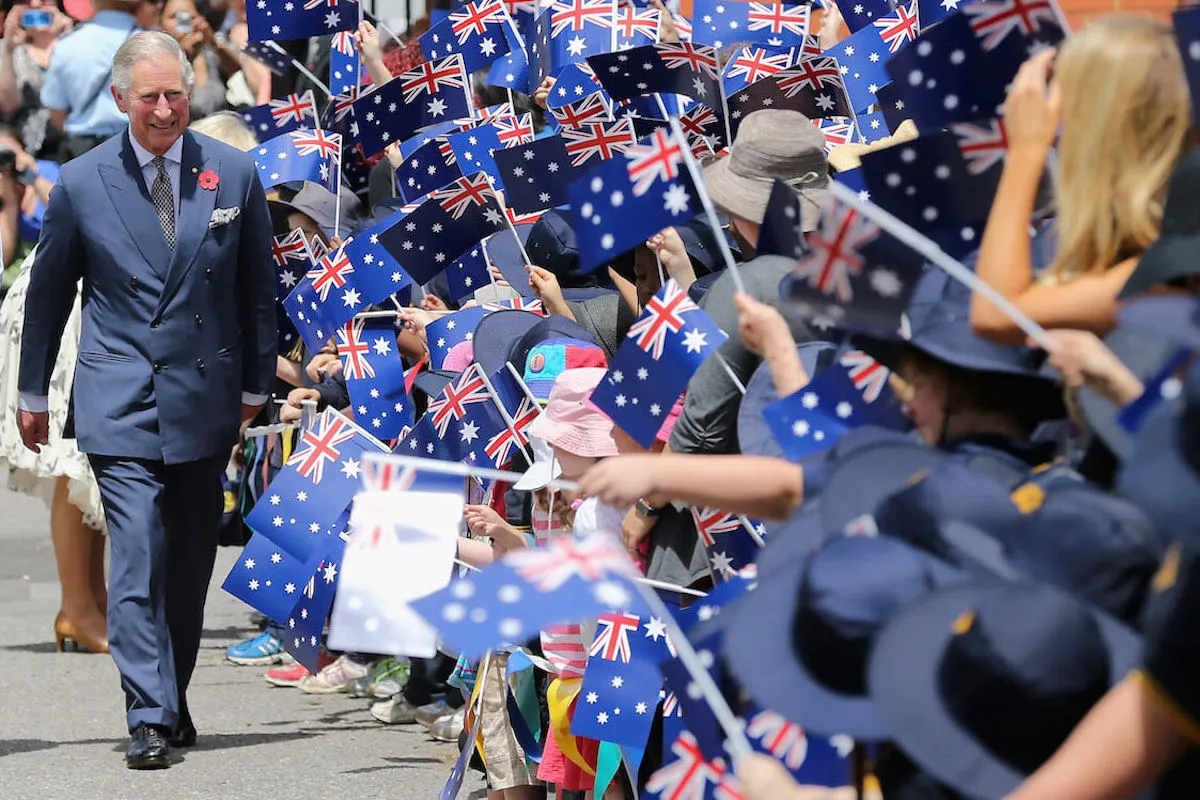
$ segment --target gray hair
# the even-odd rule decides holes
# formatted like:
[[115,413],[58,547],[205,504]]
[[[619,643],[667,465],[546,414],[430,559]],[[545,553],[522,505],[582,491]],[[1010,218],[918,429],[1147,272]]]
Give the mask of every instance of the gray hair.
[[189,127],[195,132],[206,135],[244,151],[248,151],[259,145],[258,137],[236,112],[225,110],[216,112],[191,123]]
[[132,79],[131,75],[134,65],[140,61],[168,57],[177,58],[181,66],[185,88],[188,92],[192,90],[195,78],[193,68],[179,44],[171,35],[160,31],[144,31],[133,35],[125,41],[114,56],[112,69],[113,83],[119,92],[123,95],[128,93]]

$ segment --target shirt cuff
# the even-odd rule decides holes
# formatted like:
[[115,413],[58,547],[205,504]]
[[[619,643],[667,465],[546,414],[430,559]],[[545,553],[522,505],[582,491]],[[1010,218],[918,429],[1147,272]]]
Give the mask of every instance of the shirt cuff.
[[247,392],[242,392],[242,404],[248,406],[260,406],[266,403],[270,395],[262,394],[254,394]]
[[48,396],[41,396],[23,393],[19,393],[19,409],[25,411],[32,413],[43,413],[48,411]]

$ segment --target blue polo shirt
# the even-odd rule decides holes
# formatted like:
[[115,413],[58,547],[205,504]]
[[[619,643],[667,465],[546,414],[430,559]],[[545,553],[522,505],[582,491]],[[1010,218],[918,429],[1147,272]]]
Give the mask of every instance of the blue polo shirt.
[[134,15],[122,11],[101,10],[91,20],[60,39],[53,50],[41,93],[41,102],[47,109],[68,110],[65,126],[66,133],[71,136],[111,136],[121,131],[127,124],[127,118],[117,107],[110,90],[112,60],[118,49],[137,27]]

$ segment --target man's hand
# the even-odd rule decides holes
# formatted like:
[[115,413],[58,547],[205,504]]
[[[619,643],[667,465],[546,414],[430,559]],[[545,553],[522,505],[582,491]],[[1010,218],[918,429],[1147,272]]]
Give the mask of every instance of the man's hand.
[[48,444],[49,418],[49,412],[31,412],[20,409],[18,420],[20,434],[25,447],[36,453],[40,453],[42,445]]
[[256,417],[263,407],[263,404],[255,405],[248,405],[243,403],[241,409],[241,425],[243,428]]

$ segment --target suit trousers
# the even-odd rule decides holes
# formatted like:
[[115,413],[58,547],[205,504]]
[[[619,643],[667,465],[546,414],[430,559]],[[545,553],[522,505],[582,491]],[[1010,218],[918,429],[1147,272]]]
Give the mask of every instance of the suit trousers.
[[137,458],[89,454],[89,458],[99,486],[106,515],[111,550],[107,617],[110,651],[119,670],[126,699],[127,722],[131,733],[142,722],[172,729],[191,720],[185,694],[195,666],[202,632],[204,605],[214,565],[223,506],[221,475],[228,460],[225,455],[177,464]]

